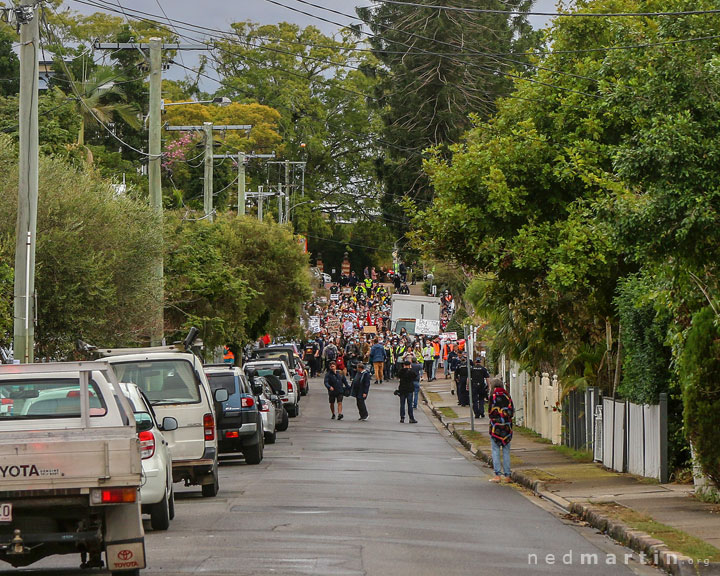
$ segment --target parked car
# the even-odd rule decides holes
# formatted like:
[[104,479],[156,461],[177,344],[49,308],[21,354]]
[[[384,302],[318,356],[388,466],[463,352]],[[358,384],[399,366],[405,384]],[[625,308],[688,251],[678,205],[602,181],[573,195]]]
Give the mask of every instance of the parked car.
[[[282,360],[286,365],[295,383],[299,388],[301,377],[298,371],[298,365],[297,361],[300,357],[296,344],[288,343],[286,344],[274,344],[264,348],[253,349],[251,357],[251,361],[260,360]],[[304,362],[301,369],[306,372]]]
[[245,373],[249,374],[253,372],[260,376],[267,377],[276,377],[282,390],[285,394],[281,396],[281,400],[290,417],[295,417],[299,415],[300,411],[299,404],[300,398],[299,389],[287,366],[283,360],[264,360],[260,361],[252,361],[245,364]]
[[178,423],[173,417],[166,417],[158,424],[153,408],[141,390],[135,384],[119,383],[120,388],[132,406],[141,450],[141,459],[144,481],[140,489],[142,514],[150,514],[152,530],[167,530],[175,514],[175,508],[172,473],[172,459],[168,443],[163,434],[177,429]]
[[226,401],[220,403],[217,410],[217,428],[220,453],[242,452],[247,464],[258,464],[263,460],[264,446],[264,432],[263,423],[258,395],[262,392],[260,385],[252,386],[241,369],[230,365],[207,365],[204,369],[213,393],[222,390],[227,391],[228,397]]
[[143,391],[161,421],[167,416],[175,418],[178,424],[178,429],[164,434],[173,456],[173,482],[184,481],[186,486],[200,485],[204,497],[215,497],[219,489],[218,462],[218,443],[216,435],[214,402],[227,401],[227,392],[219,390],[213,395],[199,358],[190,351],[198,330],[193,329],[184,342],[177,345],[135,349],[113,349],[97,350],[113,367],[120,382],[133,382]]
[[259,409],[262,419],[263,428],[265,443],[270,444],[275,443],[277,434],[278,427],[282,422],[282,412],[285,411],[279,396],[273,390],[267,381],[262,377],[258,376],[254,378],[249,378],[250,382],[262,390],[258,397]]

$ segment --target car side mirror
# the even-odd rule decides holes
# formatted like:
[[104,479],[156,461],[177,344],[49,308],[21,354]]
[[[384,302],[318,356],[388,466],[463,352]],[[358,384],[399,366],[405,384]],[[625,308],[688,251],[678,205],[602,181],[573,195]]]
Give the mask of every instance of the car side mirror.
[[162,431],[168,432],[173,431],[178,429],[178,423],[176,419],[172,417],[164,417],[161,425]]
[[262,394],[263,388],[261,384],[252,383],[251,388],[254,395],[258,396]]
[[220,388],[214,392],[214,398],[216,402],[220,403],[225,402],[229,399],[229,395],[228,391],[224,388]]

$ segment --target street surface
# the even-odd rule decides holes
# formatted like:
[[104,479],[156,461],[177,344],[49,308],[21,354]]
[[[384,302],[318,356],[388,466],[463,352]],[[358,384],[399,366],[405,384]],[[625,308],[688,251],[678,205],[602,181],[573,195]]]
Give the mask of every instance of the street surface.
[[[248,467],[241,458],[223,460],[218,498],[203,499],[197,489],[176,488],[177,515],[167,532],[153,532],[146,523],[148,568],[142,574],[224,576],[228,575],[415,576],[462,576],[490,574],[661,574],[655,569],[632,562],[629,567],[624,565],[626,550],[589,528],[573,524],[550,506],[509,486],[489,484],[489,470],[478,461],[469,461],[444,431],[438,431],[431,416],[420,409],[416,414],[419,424],[399,424],[397,397],[392,396],[393,382],[372,387],[368,403],[370,421],[359,423],[354,399],[347,398],[344,421],[331,420],[322,381],[313,379],[309,395],[303,398],[300,418],[291,419],[289,431],[278,434],[277,444],[266,446],[264,462]],[[108,573],[78,570],[78,556],[52,557],[26,570],[54,567],[38,573],[67,576]],[[580,564],[580,554],[598,554],[597,566]],[[607,566],[608,555],[617,560],[617,566]],[[528,562],[530,554],[537,554],[537,564]],[[547,554],[555,554],[555,564],[547,562]]]

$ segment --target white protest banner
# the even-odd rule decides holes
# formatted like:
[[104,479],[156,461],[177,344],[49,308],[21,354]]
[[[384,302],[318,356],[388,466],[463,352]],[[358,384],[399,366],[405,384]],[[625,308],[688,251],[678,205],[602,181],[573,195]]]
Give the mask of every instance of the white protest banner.
[[320,317],[316,316],[309,317],[308,328],[309,332],[316,333],[321,331],[321,321]]
[[334,294],[330,294],[330,300],[333,301],[337,301],[340,299],[340,295],[336,293]]
[[457,334],[457,332],[447,332],[440,334],[440,339],[443,341],[455,341],[458,339]]
[[440,324],[439,320],[429,320],[417,319],[415,325],[415,333],[425,335],[438,335],[440,331]]

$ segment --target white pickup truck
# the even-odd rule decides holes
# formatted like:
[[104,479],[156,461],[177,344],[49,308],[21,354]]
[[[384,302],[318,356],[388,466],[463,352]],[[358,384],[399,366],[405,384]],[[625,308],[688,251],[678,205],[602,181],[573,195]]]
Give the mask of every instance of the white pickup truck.
[[0,559],[16,567],[26,566],[50,555],[79,553],[82,568],[102,567],[102,553],[112,575],[138,575],[145,566],[144,534],[138,493],[142,471],[139,445],[132,408],[120,389],[111,366],[105,361],[0,366],[0,395],[10,410],[0,413]]

